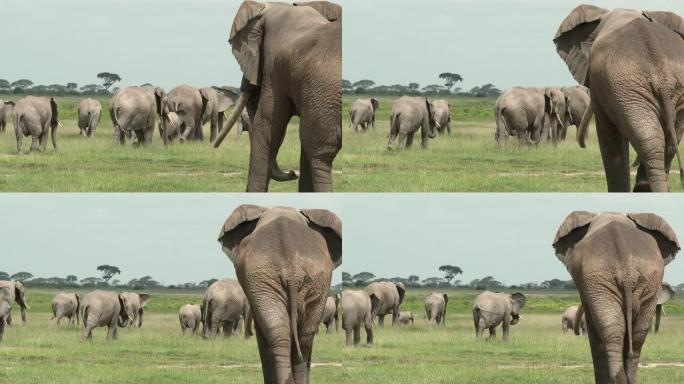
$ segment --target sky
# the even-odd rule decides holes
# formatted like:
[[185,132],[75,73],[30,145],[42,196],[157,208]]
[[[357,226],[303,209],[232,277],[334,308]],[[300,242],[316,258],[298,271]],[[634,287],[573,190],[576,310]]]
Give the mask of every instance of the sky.
[[[184,83],[200,86],[221,84],[239,85],[241,74],[227,42],[228,32],[240,0],[96,0],[0,0],[0,15],[30,15],[30,17],[4,17],[0,27],[5,55],[0,73],[0,78],[12,81],[26,77],[38,84],[77,82],[79,86],[99,82],[95,74],[105,71],[118,73],[123,80],[115,86],[153,83],[168,89]],[[490,82],[503,89],[518,85],[563,85],[575,83],[565,65],[556,54],[552,39],[559,24],[577,2],[562,0],[434,0],[430,2],[385,0],[338,0],[343,7],[343,77],[352,81],[367,79],[386,85],[416,82],[423,86],[440,82],[438,74],[444,72],[460,73],[465,80],[456,86],[468,89]],[[642,9],[670,10],[684,16],[684,2],[668,0],[585,0],[585,2],[608,8],[620,7]]]
[[[555,255],[551,244],[558,226],[572,210],[636,212],[654,212],[665,218],[684,242],[684,194],[678,194],[430,194],[347,194],[0,194],[0,210],[3,218],[0,222],[0,270],[10,273],[27,271],[41,277],[76,275],[80,278],[99,276],[95,267],[101,264],[117,265],[123,272],[117,279],[124,281],[149,275],[165,284],[169,284],[235,276],[233,267],[216,240],[222,224],[235,207],[243,203],[328,209],[337,214],[343,222],[343,264],[334,272],[333,283],[340,283],[342,270],[353,274],[366,270],[382,277],[418,275],[422,279],[440,275],[439,265],[448,264],[460,266],[465,272],[457,278],[465,282],[491,275],[507,284],[538,282],[554,278],[569,280],[570,276]],[[684,283],[684,253],[666,267],[665,280],[675,284]]]

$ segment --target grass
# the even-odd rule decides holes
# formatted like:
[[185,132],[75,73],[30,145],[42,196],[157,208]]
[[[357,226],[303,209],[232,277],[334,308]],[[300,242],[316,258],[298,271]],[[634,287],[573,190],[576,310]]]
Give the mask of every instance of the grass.
[[[574,292],[528,293],[528,304],[523,311],[524,320],[512,328],[510,342],[497,341],[475,341],[470,306],[477,292],[460,290],[451,292],[446,327],[429,327],[425,324],[422,299],[430,291],[410,289],[402,307],[419,315],[414,325],[394,329],[388,326],[376,330],[374,348],[344,348],[344,333],[320,334],[316,337],[311,382],[328,383],[363,383],[388,381],[399,383],[593,383],[593,375],[587,338],[561,334],[560,313],[567,306],[577,302]],[[11,327],[6,331],[4,344],[0,345],[0,379],[4,382],[96,383],[117,382],[176,383],[197,382],[216,383],[228,381],[238,383],[260,383],[261,379],[256,341],[239,338],[207,340],[196,337],[181,337],[176,314],[177,308],[189,301],[198,302],[202,293],[154,292],[145,316],[145,325],[140,329],[120,330],[119,340],[113,342],[104,340],[104,328],[96,329],[92,343],[84,343],[79,340],[80,328],[65,325],[56,329],[50,322],[49,303],[56,290],[29,290],[31,308],[28,325]],[[668,314],[658,335],[649,334],[642,356],[642,364],[652,367],[640,369],[640,383],[680,383],[684,378],[684,351],[679,346],[684,338],[684,299],[677,297],[667,307]]]

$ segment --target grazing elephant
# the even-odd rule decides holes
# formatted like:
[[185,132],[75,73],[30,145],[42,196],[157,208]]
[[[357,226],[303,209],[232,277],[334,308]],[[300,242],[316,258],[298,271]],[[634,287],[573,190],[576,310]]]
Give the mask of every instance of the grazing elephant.
[[375,130],[375,113],[379,107],[379,101],[374,98],[370,99],[358,99],[352,103],[349,110],[350,120],[350,127],[355,131],[366,131],[369,124]]
[[558,109],[552,109],[550,96],[560,94],[555,92],[548,93],[542,88],[532,88],[514,87],[503,92],[496,101],[496,131],[495,138],[499,146],[505,144],[509,136],[516,136],[520,145],[526,145],[531,144],[536,145],[547,140],[549,135],[549,128],[555,111],[557,117]]
[[126,309],[127,316],[130,321],[126,326],[134,326],[135,321],[138,320],[138,327],[142,327],[143,324],[144,308],[149,301],[149,295],[145,293],[139,293],[124,292],[119,295],[123,301],[124,305]]
[[335,329],[336,333],[339,330],[338,326],[339,320],[339,309],[341,296],[338,292],[333,298],[329,296],[326,300],[324,311],[320,322],[325,325],[326,329],[326,333],[331,333],[331,326],[334,320],[335,325]]
[[101,111],[102,107],[100,102],[91,98],[85,98],[79,103],[78,112],[78,126],[80,130],[80,134],[89,137],[94,136],[98,124],[99,124],[101,116]]
[[428,145],[428,140],[436,137],[437,133],[437,129],[441,128],[434,119],[432,103],[426,98],[420,97],[416,97],[402,96],[394,102],[390,116],[390,126],[389,139],[387,145],[387,150],[392,150],[393,141],[398,138],[398,149],[411,148],[415,133],[420,129],[421,133],[421,147],[425,149]]
[[[666,221],[659,216],[651,213],[596,213],[581,211],[573,211],[560,226],[553,243],[556,255],[568,270],[580,294],[581,304],[578,315],[585,314],[594,367],[596,383],[636,383],[639,358],[655,313],[665,265],[673,259],[680,248],[676,235]],[[579,324],[575,323],[575,334],[579,333]]]
[[[133,86],[124,88],[112,96],[109,111],[114,129],[114,139],[115,143],[125,144],[125,139],[134,132],[137,139],[137,143],[147,146],[151,144],[157,117],[161,115],[162,101],[164,97],[164,91],[160,88],[149,85],[145,85],[140,87]],[[160,136],[162,134],[161,123],[159,125]]]
[[451,136],[451,106],[448,101],[441,99],[432,101],[432,107],[433,119],[437,127],[437,131],[441,134],[445,131]]
[[341,98],[341,6],[332,3],[320,1],[292,5],[281,3],[264,3],[244,1],[238,11],[232,25],[229,41],[243,73],[240,97],[231,115],[214,142],[214,147],[218,147],[246,106],[252,121],[250,136],[250,156],[247,192],[264,192],[268,190],[269,178],[291,117],[296,115],[300,117],[299,137],[301,142],[299,192],[332,192],[332,164],[342,145]]
[[76,292],[68,293],[61,292],[54,297],[51,303],[53,318],[51,319],[56,319],[56,325],[58,325],[63,317],[69,318],[69,324],[79,324],[80,304],[80,297]]
[[392,325],[395,325],[400,312],[400,306],[403,301],[405,293],[405,287],[403,283],[381,282],[372,282],[366,289],[369,295],[374,294],[380,301],[380,305],[374,308],[373,317],[374,319],[377,315],[379,320],[378,323],[381,327],[384,326],[384,317],[388,314],[392,313]]
[[332,272],[342,262],[342,223],[336,215],[329,211],[321,209],[299,209],[283,207],[269,208],[252,205],[240,205],[226,220],[218,236],[223,249],[233,263],[238,279],[248,298],[255,323],[257,341],[261,358],[264,383],[308,383],[314,337],[324,310],[331,282]]
[[413,312],[409,311],[400,311],[399,315],[397,319],[399,325],[408,325],[409,323],[414,324],[414,318],[415,316]]
[[448,295],[445,293],[440,293],[434,292],[429,295],[425,297],[425,309],[428,322],[429,326],[434,318],[436,324],[440,324],[444,325],[448,301]]
[[200,325],[202,317],[202,311],[199,305],[189,304],[185,304],[180,308],[179,313],[179,321],[182,333],[185,334],[187,331],[191,331],[193,335],[195,335]]
[[116,339],[118,336],[118,330],[117,326],[126,327],[131,318],[124,303],[124,298],[115,292],[109,291],[95,290],[85,295],[82,301],[82,317],[84,329],[82,336],[82,340],[92,340],[92,330],[97,327],[108,327],[107,339]]
[[558,54],[566,63],[574,78],[581,84],[590,88],[591,96],[590,108],[578,129],[579,145],[584,148],[590,116],[595,115],[597,132],[609,192],[629,192],[630,186],[629,143],[633,146],[640,160],[634,191],[668,192],[667,178],[675,153],[679,161],[681,181],[684,186],[684,172],[679,156],[678,144],[684,131],[684,114],[680,113],[684,98],[681,76],[684,71],[684,19],[673,13],[615,9],[611,11],[591,5],[579,5],[564,19],[554,38]]
[[360,330],[363,325],[366,333],[367,343],[370,347],[373,343],[373,314],[380,305],[380,300],[376,295],[365,290],[354,290],[344,289],[341,295],[342,319],[342,327],[346,334],[346,346],[358,346],[360,343]]
[[243,289],[238,281],[234,279],[226,278],[215,282],[205,291],[202,304],[201,320],[203,323],[203,336],[206,338],[213,338],[218,334],[220,326],[226,338],[239,331],[240,318],[244,319],[245,325],[245,338],[251,337],[251,318],[249,314],[250,306]]
[[4,286],[0,286],[0,343],[2,343],[4,333],[5,325],[11,325],[12,292],[10,288]]
[[660,327],[660,323],[661,317],[664,312],[663,305],[671,299],[675,295],[675,291],[669,283],[663,282],[661,286],[656,304],[655,325],[655,333],[658,333]]
[[11,101],[4,101],[0,99],[0,134],[1,134],[5,132],[6,124],[6,116],[14,109],[15,103]]
[[562,128],[558,136],[558,141],[565,141],[569,125],[579,127],[583,117],[588,108],[591,101],[589,91],[589,89],[581,85],[576,86],[564,87],[560,88],[565,98],[566,113],[563,119]]
[[581,322],[579,326],[583,335],[586,331],[586,324],[581,312],[579,313],[579,317],[577,316],[579,307],[578,305],[568,307],[563,313],[562,316],[562,330],[565,335],[569,330],[574,330],[574,324],[576,321]]
[[492,339],[496,337],[496,327],[502,324],[504,341],[508,340],[509,336],[510,326],[517,324],[522,317],[520,313],[526,302],[526,296],[518,292],[511,294],[500,292],[485,291],[477,296],[473,305],[473,318],[477,339],[481,338],[485,329],[489,329],[489,338]]
[[16,138],[17,152],[22,154],[22,141],[23,137],[32,136],[31,151],[45,151],[49,133],[51,137],[53,148],[57,151],[57,128],[60,124],[58,120],[58,106],[53,98],[26,96],[17,102],[14,109],[14,125]]
[[[7,287],[10,291],[10,304],[17,303],[20,307],[20,311],[23,325],[27,323],[26,312],[29,308],[28,303],[27,305],[26,289],[22,282],[18,281],[8,281],[0,280],[0,287]],[[11,315],[9,323],[11,326]]]

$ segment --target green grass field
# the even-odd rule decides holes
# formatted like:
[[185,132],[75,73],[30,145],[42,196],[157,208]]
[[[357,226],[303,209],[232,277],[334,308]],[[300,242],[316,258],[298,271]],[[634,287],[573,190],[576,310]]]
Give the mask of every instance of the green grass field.
[[[422,300],[429,291],[409,289],[402,310],[413,310],[418,316],[415,325],[398,328],[387,326],[376,330],[374,347],[344,348],[344,333],[319,333],[315,341],[312,374],[312,383],[359,383],[382,382],[409,383],[592,383],[594,378],[587,338],[561,334],[560,315],[564,307],[578,302],[574,292],[542,293],[527,293],[528,303],[523,312],[524,320],[512,328],[510,342],[502,343],[500,330],[496,341],[475,341],[470,308],[476,292],[464,290],[451,291],[446,327],[426,326]],[[120,330],[118,341],[106,341],[104,328],[95,329],[92,342],[80,342],[80,327],[63,325],[56,329],[50,322],[49,303],[56,290],[29,290],[30,309],[27,326],[16,325],[6,330],[4,344],[0,345],[0,382],[101,383],[119,382],[174,383],[257,383],[261,382],[260,364],[255,339],[244,340],[240,337],[229,339],[204,340],[198,337],[181,336],[176,311],[183,303],[200,301],[201,293],[154,292],[145,315],[145,325],[140,329]],[[668,314],[658,335],[650,334],[641,355],[640,383],[681,383],[684,379],[684,350],[680,347],[684,337],[684,298],[677,297],[666,305]]]

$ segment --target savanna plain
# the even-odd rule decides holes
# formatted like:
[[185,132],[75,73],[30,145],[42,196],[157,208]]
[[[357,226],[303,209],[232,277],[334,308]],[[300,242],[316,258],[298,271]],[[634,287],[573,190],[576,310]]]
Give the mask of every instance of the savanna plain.
[[[561,333],[561,313],[565,308],[578,302],[576,291],[525,291],[529,301],[522,311],[523,320],[511,328],[511,340],[502,343],[500,328],[496,340],[475,340],[471,311],[473,298],[480,292],[459,289],[447,291],[450,297],[445,326],[427,326],[422,299],[431,292],[426,289],[408,289],[402,308],[416,313],[415,324],[406,326],[375,328],[375,346],[354,348],[344,346],[345,336],[342,330],[326,334],[323,325],[315,341],[311,377],[313,383],[364,383],[389,381],[398,383],[593,383],[593,373],[587,337]],[[105,341],[105,328],[95,329],[92,342],[81,342],[81,326],[67,325],[66,319],[56,328],[51,320],[50,302],[57,290],[33,289],[28,294],[30,308],[27,325],[22,326],[17,312],[15,325],[6,330],[4,342],[0,347],[0,382],[94,383],[117,382],[176,383],[198,382],[213,383],[261,383],[262,379],[255,338],[244,340],[241,335],[226,339],[205,340],[198,336],[181,335],[176,311],[182,304],[201,301],[201,292],[153,291],[142,328],[121,329],[117,341]],[[684,298],[676,296],[667,305],[659,334],[650,333],[643,349],[639,374],[641,383],[680,383],[684,381]]]

